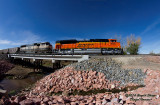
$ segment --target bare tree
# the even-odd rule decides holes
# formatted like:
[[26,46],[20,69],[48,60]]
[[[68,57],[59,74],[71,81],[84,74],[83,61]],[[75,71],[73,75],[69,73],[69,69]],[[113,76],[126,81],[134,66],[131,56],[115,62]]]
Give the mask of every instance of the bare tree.
[[126,51],[126,38],[122,38],[122,36],[120,35],[115,35],[114,38],[117,39],[118,43],[119,41],[121,45],[121,49],[122,47],[124,54]]

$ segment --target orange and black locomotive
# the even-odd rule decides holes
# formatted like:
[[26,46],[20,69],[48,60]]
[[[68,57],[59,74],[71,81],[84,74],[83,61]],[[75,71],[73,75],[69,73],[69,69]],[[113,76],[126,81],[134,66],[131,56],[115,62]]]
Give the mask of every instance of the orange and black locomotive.
[[118,41],[115,39],[92,39],[88,40],[64,40],[56,41],[55,49],[57,53],[66,54],[100,54],[98,53],[105,54],[122,54],[123,52],[121,48],[120,42],[116,42]]

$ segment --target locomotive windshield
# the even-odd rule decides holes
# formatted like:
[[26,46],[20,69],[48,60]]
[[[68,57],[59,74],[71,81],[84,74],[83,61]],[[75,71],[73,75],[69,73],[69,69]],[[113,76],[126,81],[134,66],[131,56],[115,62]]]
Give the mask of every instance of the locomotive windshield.
[[111,42],[116,42],[116,40],[111,40]]
[[47,41],[46,45],[50,45],[49,41],[48,43]]

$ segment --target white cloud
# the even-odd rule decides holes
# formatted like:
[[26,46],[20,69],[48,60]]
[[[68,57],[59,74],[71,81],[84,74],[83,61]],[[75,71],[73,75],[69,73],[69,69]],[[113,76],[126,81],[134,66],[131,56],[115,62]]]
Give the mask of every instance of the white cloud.
[[143,44],[142,42],[143,45],[141,46],[140,53],[148,54],[149,53],[152,51],[156,53],[159,53],[160,52],[160,48],[158,46],[160,45],[160,41],[156,39],[160,38],[159,37],[159,33],[153,33],[155,34],[150,36],[148,33],[151,31],[153,31],[154,27],[155,29],[157,25],[160,24],[160,19],[158,19],[158,20],[154,22],[148,26],[147,26],[145,30],[143,30],[140,34],[140,36],[145,37],[145,35],[147,35],[151,37],[149,38],[153,40],[147,41]]
[[0,40],[0,44],[10,44],[11,42],[12,41],[6,40]]
[[152,51],[155,53],[160,53],[160,48],[158,46],[160,45],[160,41],[155,42],[153,43],[154,42],[150,42],[146,44],[146,43],[141,46],[140,53],[144,54],[148,54]]
[[[7,49],[8,47],[19,46],[25,44],[30,44],[38,42],[44,42],[44,40],[41,36],[30,31],[18,31],[20,32],[16,32],[4,33],[9,37],[7,38],[2,38],[4,39],[0,38],[0,44],[2,45],[6,45]],[[2,36],[4,34],[3,32]]]
[[42,41],[40,36],[31,32],[32,31],[23,31],[21,34],[21,36],[25,37],[24,38],[23,43],[33,43],[37,42]]
[[156,27],[156,25],[160,24],[160,19],[158,20],[146,27],[146,29],[142,31],[140,35],[144,35],[145,34],[151,30]]

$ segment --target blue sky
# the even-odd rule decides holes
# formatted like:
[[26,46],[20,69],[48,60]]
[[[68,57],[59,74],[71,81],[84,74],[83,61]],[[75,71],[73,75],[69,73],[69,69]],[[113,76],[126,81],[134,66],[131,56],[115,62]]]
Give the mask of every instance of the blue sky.
[[115,37],[115,35],[120,36],[124,39],[131,34],[133,34],[137,37],[141,37],[142,41],[141,50],[140,48],[140,53],[148,53],[152,51],[156,53],[160,53],[160,5],[159,7],[160,1],[158,0],[0,0],[0,49],[15,47],[25,44],[48,41],[54,44],[56,40],[67,39],[81,39],[106,38],[106,39]]

